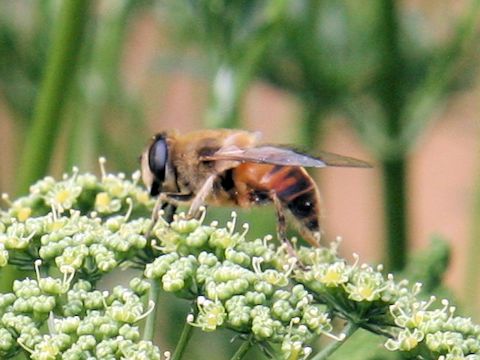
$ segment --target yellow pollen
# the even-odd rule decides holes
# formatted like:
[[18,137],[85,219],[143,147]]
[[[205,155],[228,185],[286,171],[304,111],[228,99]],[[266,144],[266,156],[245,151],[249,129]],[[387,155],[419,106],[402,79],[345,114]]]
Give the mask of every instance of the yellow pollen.
[[364,299],[368,299],[367,300],[372,298],[374,294],[374,290],[370,287],[361,287],[359,293]]
[[64,189],[60,191],[55,195],[55,201],[60,204],[64,203],[68,198],[70,196],[70,192],[66,189]]
[[101,206],[108,206],[111,200],[109,195],[105,192],[100,192],[102,193],[98,193],[96,197],[96,203]]
[[341,278],[341,273],[337,271],[329,269],[321,279],[322,284],[323,283],[332,285],[337,284],[340,282],[341,282],[342,276]]
[[19,209],[16,215],[17,219],[21,222],[23,222],[27,220],[30,217],[32,210],[30,207],[23,207]]
[[414,348],[418,345],[418,340],[412,336],[410,336],[406,338],[404,342],[406,350],[410,350]]
[[148,202],[150,198],[146,192],[139,192],[136,196],[137,201],[140,203],[144,204],[148,203]]

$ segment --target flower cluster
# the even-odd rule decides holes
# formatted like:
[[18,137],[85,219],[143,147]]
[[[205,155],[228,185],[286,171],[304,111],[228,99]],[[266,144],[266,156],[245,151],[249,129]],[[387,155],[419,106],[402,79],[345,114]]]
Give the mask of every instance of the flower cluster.
[[[322,334],[340,342],[347,334],[338,334],[331,321],[336,317],[347,323],[349,329],[359,327],[387,337],[385,348],[425,359],[477,359],[480,355],[480,327],[466,318],[455,316],[454,309],[445,301],[435,308],[435,300],[421,301],[418,284],[409,285],[408,281],[396,281],[392,275],[383,273],[381,266],[375,268],[361,263],[355,254],[352,265],[337,255],[338,241],[327,248],[298,247],[293,258],[291,249],[276,244],[269,235],[262,239],[247,239],[248,225],[240,232],[236,231],[236,215],[224,228],[215,222],[204,225],[204,213],[198,220],[179,214],[168,224],[161,216],[157,222],[150,219],[154,201],[138,185],[138,172],[130,180],[121,175],[102,174],[101,178],[88,174],[79,174],[76,169],[60,181],[47,177],[32,186],[28,195],[12,202],[4,195],[8,208],[0,213],[0,269],[9,264],[36,270],[36,279],[15,280],[12,292],[0,294],[0,358],[9,358],[24,350],[33,359],[78,359],[97,358],[160,359],[160,350],[139,330],[142,320],[149,315],[155,305],[147,300],[158,288],[191,302],[193,311],[185,317],[191,326],[210,332],[224,327],[249,336],[249,342],[262,344],[277,343],[280,357],[291,360],[305,359],[313,353],[313,341]],[[135,278],[128,285],[107,290],[98,288],[97,280],[104,274],[120,267],[134,266],[143,270],[143,276]]]
[[[160,350],[149,341],[141,340],[138,324],[152,308],[146,310],[141,297],[145,292],[137,293],[141,279],[135,279],[129,288],[118,286],[110,292],[95,290],[90,282],[81,279],[71,285],[72,277],[62,282],[55,278],[45,277],[46,278],[16,280],[13,285],[13,292],[0,295],[0,357],[5,358],[12,356],[22,349],[28,353],[31,359],[57,359],[61,355],[62,359],[106,358],[110,359],[125,358],[133,359],[137,358],[160,359]],[[46,324],[47,332],[41,330]]]

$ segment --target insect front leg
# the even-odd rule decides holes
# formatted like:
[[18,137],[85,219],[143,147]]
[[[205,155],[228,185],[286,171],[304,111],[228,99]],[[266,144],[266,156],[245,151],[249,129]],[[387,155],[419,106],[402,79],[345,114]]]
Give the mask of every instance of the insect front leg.
[[152,214],[152,219],[155,223],[158,219],[159,210],[161,209],[167,211],[167,221],[169,221],[168,218],[172,218],[176,210],[176,208],[182,204],[187,203],[193,198],[193,194],[189,193],[188,194],[182,193],[174,193],[164,192],[160,193],[156,201]]
[[210,175],[206,180],[193,199],[189,210],[187,214],[187,216],[191,217],[195,217],[198,213],[199,210],[202,205],[204,205],[206,199],[210,193],[211,193],[216,175]]

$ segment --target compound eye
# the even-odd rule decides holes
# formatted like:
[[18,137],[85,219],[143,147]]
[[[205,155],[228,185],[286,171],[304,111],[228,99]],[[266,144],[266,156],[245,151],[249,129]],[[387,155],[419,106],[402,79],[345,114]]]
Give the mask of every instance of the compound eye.
[[160,136],[155,139],[155,142],[151,145],[148,156],[148,160],[150,169],[155,176],[157,182],[161,183],[165,180],[165,176],[166,168],[168,157],[168,149],[166,139],[162,136]]

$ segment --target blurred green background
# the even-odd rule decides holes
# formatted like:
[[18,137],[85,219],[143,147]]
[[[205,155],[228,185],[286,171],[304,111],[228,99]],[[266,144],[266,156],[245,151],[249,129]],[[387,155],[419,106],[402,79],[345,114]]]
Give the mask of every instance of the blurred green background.
[[[368,160],[375,166],[373,170],[329,169],[313,172],[320,186],[324,204],[323,222],[327,240],[343,236],[342,251],[349,260],[352,252],[359,253],[363,261],[385,263],[389,270],[403,271],[406,275],[432,284],[426,291],[438,291],[449,253],[441,241],[428,248],[431,237],[436,234],[451,245],[451,263],[446,273],[446,283],[468,315],[479,312],[480,208],[479,34],[480,0],[414,1],[302,0],[288,1],[222,0],[176,1],[130,0],[0,1],[0,191],[21,196],[32,182],[47,174],[59,176],[76,164],[83,171],[98,172],[97,156],[107,156],[109,170],[129,173],[138,168],[138,157],[151,134],[170,127],[184,132],[207,127],[235,127],[261,131],[266,142],[295,144],[313,153],[321,149]],[[251,237],[275,231],[275,219],[271,208],[241,212],[240,219],[251,223]],[[220,348],[232,352],[227,340],[196,334],[199,345],[190,351],[202,355],[202,339],[221,342]],[[178,329],[162,332],[159,328],[159,342],[168,350],[175,341]],[[228,219],[231,209],[211,209],[209,218]],[[165,318],[165,330],[172,329],[168,322],[182,321],[187,309],[175,308],[176,320]],[[210,359],[224,359],[223,350]],[[421,250],[425,252],[412,260],[411,255]],[[171,306],[167,295],[164,307]]]

